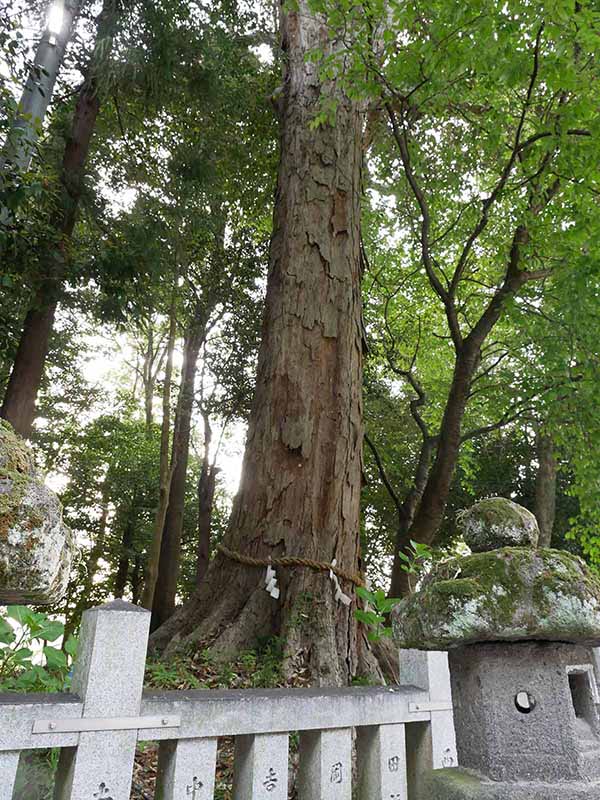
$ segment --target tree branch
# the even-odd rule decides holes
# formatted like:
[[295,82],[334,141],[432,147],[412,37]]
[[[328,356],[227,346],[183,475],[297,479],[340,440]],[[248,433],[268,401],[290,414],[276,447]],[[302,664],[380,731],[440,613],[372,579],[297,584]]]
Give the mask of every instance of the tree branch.
[[426,198],[414,173],[412,167],[405,124],[401,131],[394,110],[389,102],[384,104],[391,124],[394,139],[398,147],[406,176],[421,213],[420,237],[421,247],[421,259],[431,286],[444,305],[449,327],[454,345],[457,353],[462,346],[462,337],[453,300],[447,290],[442,284],[437,275],[430,248],[430,214]]
[[520,115],[510,156],[503,169],[499,179],[489,196],[483,201],[481,216],[468,238],[458,260],[449,289],[450,296],[454,296],[473,246],[488,224],[490,210],[504,188],[516,163],[521,147],[521,137],[532,98],[539,71],[539,59],[541,43],[541,38],[544,27],[543,22],[538,31],[535,42],[533,64],[525,100]]
[[388,477],[384,466],[380,456],[374,444],[366,432],[364,434],[364,439],[372,453],[380,475],[381,479],[394,503],[398,513],[402,513],[402,504]]

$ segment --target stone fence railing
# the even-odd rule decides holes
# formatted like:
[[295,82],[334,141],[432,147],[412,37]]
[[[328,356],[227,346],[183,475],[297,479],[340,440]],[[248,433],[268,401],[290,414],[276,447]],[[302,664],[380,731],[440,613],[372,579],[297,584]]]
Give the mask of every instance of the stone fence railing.
[[379,688],[268,690],[142,692],[150,614],[134,606],[118,601],[86,612],[71,694],[0,694],[0,800],[12,800],[20,752],[40,748],[62,748],[55,791],[57,800],[129,800],[137,741],[159,741],[159,768],[155,798],[162,800],[208,800],[214,796],[218,737],[235,736],[234,800],[285,800],[288,796],[289,733],[299,732],[298,797],[302,800],[351,800],[353,779],[357,780],[358,795],[365,800],[406,800],[413,796],[422,769],[457,765],[446,655],[410,652],[402,657],[402,686]]

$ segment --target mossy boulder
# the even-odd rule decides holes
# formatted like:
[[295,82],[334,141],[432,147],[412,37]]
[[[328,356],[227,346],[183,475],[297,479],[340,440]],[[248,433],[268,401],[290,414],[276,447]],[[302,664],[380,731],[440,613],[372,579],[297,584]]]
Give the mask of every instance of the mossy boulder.
[[399,647],[429,650],[444,650],[481,642],[534,640],[600,644],[600,581],[581,559],[565,552],[551,549],[504,548],[452,559],[438,564],[425,579],[420,590],[396,606],[392,613],[394,637]]
[[537,547],[539,536],[539,528],[535,516],[525,508],[506,498],[495,497],[482,500],[460,514],[459,519],[465,541],[473,552],[483,552],[502,547]]
[[42,604],[55,602],[63,596],[66,589],[72,559],[73,543],[71,532],[63,523],[61,506],[55,494],[46,487],[35,469],[32,454],[26,443],[16,435],[9,424],[0,420],[0,603],[31,603]]

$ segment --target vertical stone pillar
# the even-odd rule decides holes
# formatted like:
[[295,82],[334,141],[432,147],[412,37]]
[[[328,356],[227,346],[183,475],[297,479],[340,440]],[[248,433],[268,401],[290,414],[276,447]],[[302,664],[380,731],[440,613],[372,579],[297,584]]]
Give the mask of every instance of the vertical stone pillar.
[[[118,600],[84,612],[80,642],[80,650],[75,668],[72,691],[80,696],[84,704],[83,718],[139,717],[150,617],[150,613],[136,606]],[[65,749],[61,753],[58,781],[55,797],[59,800],[129,800],[137,736],[137,730],[83,732],[80,734],[78,747]]]
[[233,793],[234,800],[288,800],[288,765],[289,737],[287,733],[236,736],[235,745],[234,784]]
[[357,743],[359,794],[360,800],[372,800],[376,798],[385,798],[385,800],[407,800],[408,795],[407,782],[406,739],[404,724],[390,724],[386,725],[362,727],[357,729]]
[[400,650],[400,685],[413,685],[429,693],[429,702],[434,705],[451,706],[447,709],[432,710],[429,734],[431,749],[430,763],[420,765],[423,769],[453,767],[458,765],[452,706],[452,697],[447,653],[438,651]]
[[321,800],[351,800],[352,792],[352,730],[346,728],[332,730],[303,732],[300,736],[300,762],[298,780],[299,800],[312,800],[317,797]]
[[0,800],[12,800],[14,787],[19,762],[20,752],[9,751],[0,753]]
[[217,747],[217,738],[191,739],[162,742],[160,746],[158,773],[156,791],[156,800],[212,800],[214,793]]

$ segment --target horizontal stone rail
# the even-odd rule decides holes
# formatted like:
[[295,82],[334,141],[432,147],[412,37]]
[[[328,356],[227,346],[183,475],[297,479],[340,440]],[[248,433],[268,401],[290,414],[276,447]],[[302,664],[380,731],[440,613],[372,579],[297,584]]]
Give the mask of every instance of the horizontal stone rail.
[[[85,613],[72,694],[0,695],[0,800],[12,800],[20,752],[33,749],[62,748],[55,792],[56,800],[129,800],[136,744],[142,740],[159,742],[159,766],[155,800],[211,800],[214,795],[218,738],[235,737],[234,800],[285,800],[288,796],[289,733],[299,733],[297,787],[300,800],[351,800],[353,778],[358,781],[358,795],[365,800],[408,800],[421,767],[456,765],[446,662],[424,653],[411,653],[404,662],[403,686],[330,689],[142,692],[149,614],[119,601]],[[406,747],[412,730],[418,735]]]

